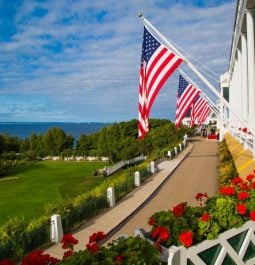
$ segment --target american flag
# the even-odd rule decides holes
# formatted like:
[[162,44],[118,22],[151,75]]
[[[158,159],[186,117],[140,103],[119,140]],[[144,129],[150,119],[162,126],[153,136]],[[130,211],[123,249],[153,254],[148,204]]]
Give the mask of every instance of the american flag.
[[208,104],[207,100],[201,97],[197,97],[192,105],[191,111],[190,122],[190,127],[191,127],[200,119],[200,115],[202,114],[204,110],[208,105]]
[[205,106],[197,119],[198,121],[198,126],[202,126],[200,125],[203,124],[205,122],[211,111],[211,109],[209,105],[207,103],[206,106]]
[[182,63],[183,59],[178,56],[171,51],[158,41],[149,31],[146,27],[144,27],[143,44],[142,49],[141,64],[140,73],[139,96],[139,109],[138,130],[139,138],[143,139],[149,130],[149,117],[150,111],[154,101],[160,90],[166,81],[179,65]]
[[179,78],[179,85],[177,98],[176,117],[175,124],[177,128],[179,128],[182,121],[185,116],[190,109],[195,99],[196,99],[200,92],[196,87],[191,84],[190,84],[184,79],[182,75],[180,75]]

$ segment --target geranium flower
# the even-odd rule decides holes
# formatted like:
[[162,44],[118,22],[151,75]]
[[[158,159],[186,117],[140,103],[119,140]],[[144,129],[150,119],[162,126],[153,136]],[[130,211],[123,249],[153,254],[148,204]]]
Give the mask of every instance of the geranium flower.
[[0,261],[0,265],[15,265],[13,262],[7,259],[2,260]]
[[250,182],[253,180],[255,176],[253,174],[249,174],[246,178],[247,181]]
[[200,202],[200,206],[204,205],[202,203],[203,199],[206,200],[208,199],[208,197],[207,193],[197,193],[196,197],[195,195],[196,200]]
[[220,189],[220,193],[223,195],[235,195],[235,189],[233,187],[229,186],[224,186],[226,187],[221,187]]
[[89,243],[96,242],[98,242],[104,239],[106,236],[104,233],[105,232],[100,231],[98,232],[96,232],[92,234],[89,238]]
[[244,190],[249,190],[250,188],[248,184],[244,182],[243,182],[240,184],[240,188]]
[[88,243],[86,246],[87,249],[92,253],[97,253],[99,250],[99,245],[95,242],[91,242],[93,243]]
[[241,183],[244,181],[238,176],[233,179],[231,181],[232,184],[237,185],[240,183]]
[[249,215],[250,215],[250,219],[253,221],[255,221],[255,211],[251,211]]
[[204,198],[208,198],[208,197],[207,193],[197,193],[197,195],[195,197],[197,201],[200,201]]
[[204,213],[201,218],[201,221],[209,221],[211,218],[210,214],[206,213]]
[[190,231],[183,231],[179,236],[179,242],[186,247],[190,247],[193,243],[193,233]]
[[56,258],[52,257],[48,254],[44,254],[43,252],[45,252],[42,250],[35,250],[31,252],[26,256],[22,259],[22,261],[21,265],[55,265],[59,262],[61,261]]
[[160,227],[156,227],[152,232],[151,235],[153,239],[158,238],[159,238],[159,241],[162,242],[167,241],[168,237],[169,239],[170,234],[167,228],[163,226],[158,226]]
[[124,259],[125,258],[121,255],[117,255],[119,256],[116,256],[115,261],[116,261],[116,265],[117,265],[121,264]]
[[183,215],[185,209],[186,203],[182,203],[178,204],[179,205],[173,207],[173,212],[176,217],[179,217]]
[[155,220],[154,217],[150,217],[148,223],[149,225],[153,226],[155,224]]
[[73,251],[71,250],[67,250],[69,251],[65,251],[64,254],[64,258],[69,257],[73,255]]
[[244,215],[245,214],[247,210],[245,204],[237,204],[236,206],[236,210],[242,215]]
[[65,234],[62,239],[61,241],[62,245],[62,248],[65,249],[69,248],[73,248],[73,244],[74,245],[78,243],[78,240],[74,238],[71,234]]
[[241,192],[238,194],[238,200],[244,200],[249,198],[249,194],[245,191]]

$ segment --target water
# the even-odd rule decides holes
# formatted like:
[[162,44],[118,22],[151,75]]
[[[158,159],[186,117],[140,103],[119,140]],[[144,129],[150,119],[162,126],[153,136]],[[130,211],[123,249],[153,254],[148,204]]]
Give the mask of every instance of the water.
[[37,134],[40,133],[45,134],[50,128],[55,127],[61,128],[67,135],[71,134],[75,139],[79,138],[82,133],[87,135],[98,131],[110,123],[99,123],[95,122],[83,123],[59,122],[0,122],[0,133],[7,133],[12,136],[16,136],[22,139],[28,137],[33,133]]

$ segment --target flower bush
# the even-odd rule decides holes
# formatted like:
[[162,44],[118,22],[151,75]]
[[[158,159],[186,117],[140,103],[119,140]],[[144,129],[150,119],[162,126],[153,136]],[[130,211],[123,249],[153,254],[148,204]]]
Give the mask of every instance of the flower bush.
[[230,180],[234,178],[234,177],[238,175],[235,165],[233,161],[232,156],[229,150],[225,141],[224,139],[219,145],[219,158],[220,162],[219,167],[219,175],[218,179],[219,181],[219,185],[222,186],[226,185],[229,181]]
[[162,264],[159,258],[160,253],[158,249],[154,247],[147,241],[139,237],[120,238],[109,243],[107,247],[101,246],[100,242],[104,239],[104,232],[99,232],[92,234],[87,245],[86,243],[86,250],[75,252],[69,257],[62,260],[59,264],[64,265],[76,265],[99,264],[106,265],[133,264],[131,265],[146,264],[150,265]]
[[[139,237],[131,237],[125,238],[123,237],[113,241],[106,246],[102,246],[101,244],[105,237],[103,232],[99,231],[99,232],[94,233],[89,237],[89,241],[86,245],[86,250],[75,252],[73,247],[79,242],[70,234],[64,235],[61,242],[62,244],[62,248],[66,250],[64,253],[62,261],[53,257],[48,254],[45,254],[43,250],[34,250],[22,259],[21,265],[55,265],[59,264],[64,265],[84,265],[91,264],[114,265],[127,264],[138,265],[142,264],[151,265],[163,264],[160,260],[160,249],[154,246],[146,240]],[[6,259],[1,261],[0,260],[0,265],[15,265],[12,261]]]
[[151,216],[148,223],[152,226],[150,233],[155,245],[162,243],[167,246],[174,245],[182,245],[186,247],[189,247],[194,244],[202,241],[206,239],[213,239],[217,238],[219,234],[234,227],[239,227],[245,222],[249,220],[255,221],[255,171],[244,180],[239,177],[236,177],[228,182],[227,186],[223,186],[219,189],[219,193],[215,197],[209,198],[206,193],[197,193],[196,198],[201,206],[197,207],[188,206],[187,203],[181,203],[173,207],[173,209],[168,211],[161,211],[156,213]]

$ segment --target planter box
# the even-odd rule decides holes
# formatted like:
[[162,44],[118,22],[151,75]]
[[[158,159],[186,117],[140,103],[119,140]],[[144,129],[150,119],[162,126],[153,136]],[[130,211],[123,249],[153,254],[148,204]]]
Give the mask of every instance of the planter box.
[[[189,248],[186,248],[182,246],[176,247],[177,246],[172,246],[169,248],[162,247],[162,261],[168,262],[168,265],[245,265],[243,264],[251,265],[255,265],[255,222],[251,221],[247,221],[242,227],[238,228],[234,228],[227,231],[219,235],[218,239],[212,240],[206,240],[200,243]],[[136,229],[135,234],[147,239],[151,241],[148,237],[148,233],[146,233],[141,229]]]

